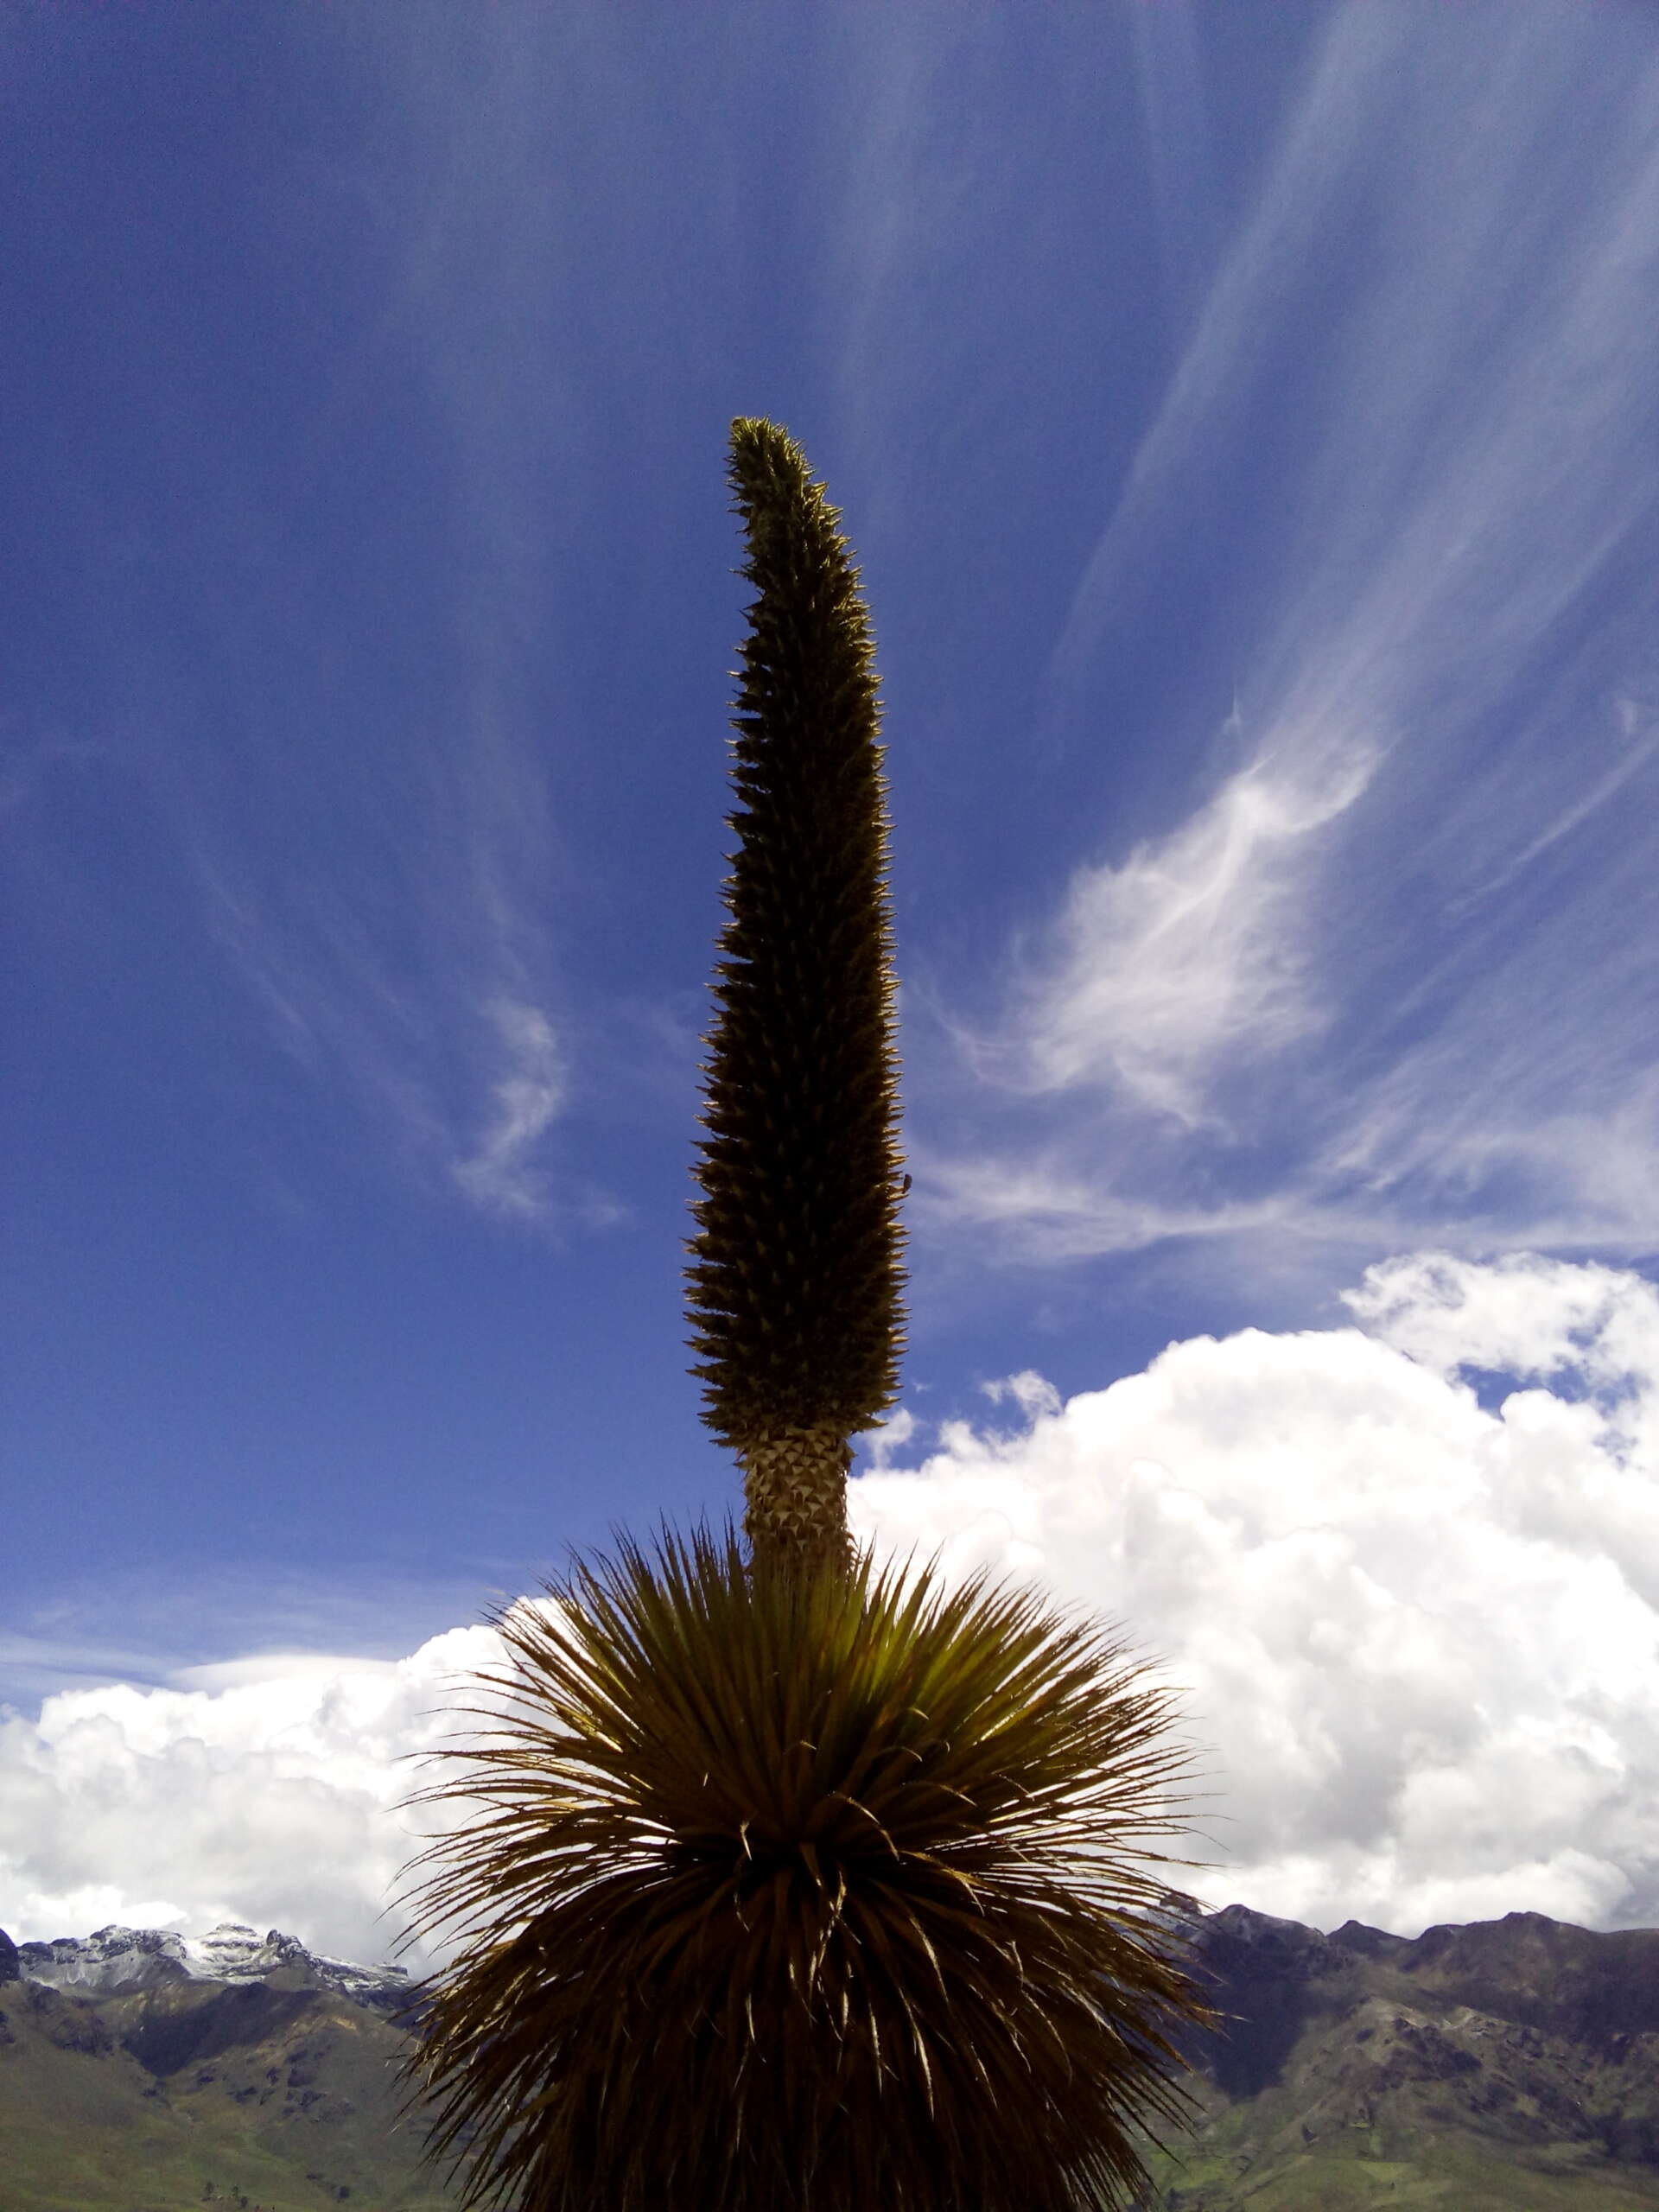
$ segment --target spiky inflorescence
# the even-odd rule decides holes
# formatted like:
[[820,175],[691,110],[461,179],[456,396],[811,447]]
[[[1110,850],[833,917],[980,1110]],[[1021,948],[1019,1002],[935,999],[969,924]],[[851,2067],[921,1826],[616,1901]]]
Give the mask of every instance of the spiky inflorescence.
[[[1151,1749],[1168,1693],[1134,1689],[1104,1630],[1019,1587],[947,1586],[928,1568],[753,1577],[730,1530],[578,1567],[547,1604],[498,1617],[517,1671],[482,1680],[510,1693],[521,1710],[493,1718],[507,1744],[439,1753],[491,1768],[415,1798],[481,1797],[495,1816],[423,1853],[455,1861],[428,1890],[424,1929],[467,1916],[473,1940],[441,1992],[404,2075],[441,2106],[429,2151],[470,2158],[465,2204],[509,2196],[519,2212],[1060,2212],[1126,2202],[1149,2185],[1136,2144],[1147,2113],[1185,2120],[1166,2070],[1188,2063],[1168,2035],[1221,2023],[1181,1964],[1194,1900],[1123,1866],[1125,1857],[1189,1866],[1128,1839],[1173,1827],[1161,1807],[1172,1753]],[[1142,1916],[1149,1904],[1172,1923],[1160,1936]]]
[[739,846],[728,883],[705,1087],[706,1107],[688,1301],[709,1426],[747,1462],[749,1535],[758,1551],[844,1551],[847,1440],[895,1402],[902,1326],[894,991],[885,872],[887,836],[876,678],[868,625],[846,542],[800,448],[771,422],[741,417],[733,423],[731,481],[749,544],[744,575],[757,586],[733,728]]

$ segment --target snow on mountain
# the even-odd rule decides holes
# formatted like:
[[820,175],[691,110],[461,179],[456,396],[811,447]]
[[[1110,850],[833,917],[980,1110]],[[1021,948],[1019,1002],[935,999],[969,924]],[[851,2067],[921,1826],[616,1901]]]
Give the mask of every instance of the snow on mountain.
[[312,1954],[295,1938],[273,1929],[262,1938],[246,1923],[222,1923],[199,1938],[168,1930],[135,1929],[111,1923],[85,1938],[66,1937],[16,1945],[16,1962],[22,1978],[67,1991],[100,1995],[185,1980],[245,1984],[262,1980],[283,1969],[296,1968],[306,1981],[383,2009],[406,1998],[412,1988],[405,1969],[390,1966],[367,1967]]
[[[388,1965],[369,1967],[310,1953],[296,1938],[273,1929],[262,1937],[247,1923],[226,1922],[200,1936],[110,1924],[85,1937],[66,1937],[16,1944],[0,1929],[0,1980],[16,1976],[84,1996],[106,1995],[186,1980],[248,1985],[292,1968],[289,1985],[322,1986],[394,2017],[416,1993],[406,1969]],[[1209,1925],[1248,1936],[1256,1926],[1278,1931],[1295,1924],[1273,1922],[1235,1904],[1212,1920],[1201,1909],[1195,1931],[1201,1942]],[[1170,1910],[1167,1896],[1159,1905],[1132,1908],[1132,1915],[1165,1928],[1184,1925],[1190,1916]],[[1322,1943],[1316,1931],[1296,1929],[1298,1935]]]

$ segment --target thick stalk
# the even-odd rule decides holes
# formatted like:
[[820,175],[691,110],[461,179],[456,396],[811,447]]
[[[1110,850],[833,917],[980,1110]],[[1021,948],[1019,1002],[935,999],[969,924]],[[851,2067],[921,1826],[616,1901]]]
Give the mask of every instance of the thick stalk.
[[794,1566],[814,1567],[832,1561],[849,1569],[853,1553],[846,1511],[846,1487],[852,1459],[851,1446],[831,1422],[810,1427],[791,1427],[749,1444],[742,1452],[746,1498],[745,1529],[755,1564],[769,1568]]

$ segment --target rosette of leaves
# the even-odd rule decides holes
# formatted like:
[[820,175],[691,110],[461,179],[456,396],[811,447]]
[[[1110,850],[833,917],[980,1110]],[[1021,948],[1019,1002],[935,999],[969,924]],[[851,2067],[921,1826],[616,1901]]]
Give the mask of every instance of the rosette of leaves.
[[482,1678],[508,1696],[496,1742],[442,1754],[490,1768],[421,1794],[486,1802],[490,1817],[430,1847],[450,1859],[409,1941],[470,1911],[467,1967],[439,1993],[408,2070],[438,2111],[430,2153],[472,2159],[465,2203],[503,2200],[524,2212],[1058,2212],[1129,2202],[1149,2185],[1135,2139],[1148,2116],[1180,2118],[1176,2031],[1218,2023],[1182,1963],[1183,1937],[1148,1941],[1146,1905],[1194,1912],[1194,1901],[1125,1867],[1126,1857],[1171,1864],[1137,1839],[1170,1824],[1153,1806],[1171,1757],[1153,1748],[1166,1693],[1134,1688],[1103,1630],[1025,1591],[897,1569],[753,1576],[733,1530],[602,1557],[497,1618],[517,1670]]
[[768,421],[741,417],[732,425],[730,480],[748,541],[745,575],[753,584],[733,744],[738,845],[726,890],[705,1096],[689,1304],[708,1422],[745,1466],[746,1525],[754,1560],[793,1565],[849,1556],[845,1497],[851,1438],[894,1403],[902,1325],[894,985],[886,872],[888,836],[873,639],[841,522],[796,442]]

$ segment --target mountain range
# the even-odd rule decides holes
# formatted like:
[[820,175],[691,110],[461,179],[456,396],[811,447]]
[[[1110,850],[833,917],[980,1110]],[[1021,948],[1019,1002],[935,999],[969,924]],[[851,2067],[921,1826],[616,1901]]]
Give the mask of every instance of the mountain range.
[[[1596,1933],[1529,1912],[1402,1937],[1351,1921],[1329,1935],[1234,1904],[1189,1923],[1192,1969],[1226,2018],[1223,2033],[1177,2037],[1196,2114],[1187,2130],[1159,2127],[1142,2145],[1155,2187],[1134,2212],[1329,2212],[1430,2205],[1449,2212],[1659,2212],[1659,1929]],[[90,1936],[16,1945],[0,1931],[0,2212],[175,2212],[216,2203],[264,2212],[436,2212],[459,2203],[463,2174],[423,2162],[421,2113],[397,2118],[402,2093],[391,2069],[419,2031],[424,2009],[406,1974],[316,1955],[289,1935],[226,1923],[199,1938],[109,1926]]]
[[168,1931],[106,1926],[90,1936],[16,1945],[0,1930],[0,2212],[183,2212],[216,2204],[246,2212],[305,2212],[346,2204],[354,2212],[447,2212],[461,2200],[443,2166],[426,2164],[419,2120],[398,2118],[404,2091],[393,2072],[426,2010],[403,1970],[318,1957],[289,1935],[227,1923],[196,1940]]

